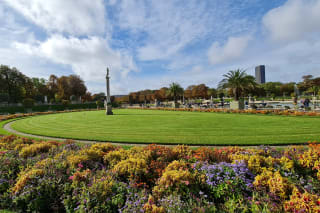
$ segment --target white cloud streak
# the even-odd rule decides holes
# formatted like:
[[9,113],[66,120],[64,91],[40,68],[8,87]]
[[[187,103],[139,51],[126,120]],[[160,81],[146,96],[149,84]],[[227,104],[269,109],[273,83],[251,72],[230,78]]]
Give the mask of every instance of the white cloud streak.
[[50,32],[68,33],[74,35],[90,35],[98,33],[99,34],[105,32],[106,27],[105,22],[105,10],[103,0],[95,0],[93,1],[81,0],[15,0],[3,0],[9,5],[23,15],[29,20]]
[[60,35],[54,35],[44,42],[33,45],[22,43],[15,43],[15,47],[19,50],[26,53],[40,57],[43,57],[56,63],[70,65],[75,73],[79,75],[85,80],[91,81],[95,80],[98,81],[104,78],[105,72],[107,65],[112,70],[113,76],[117,79],[124,77],[131,71],[138,71],[133,60],[125,51],[116,51],[110,48],[107,40],[97,37],[90,37],[87,39],[81,39],[74,37],[67,38]]

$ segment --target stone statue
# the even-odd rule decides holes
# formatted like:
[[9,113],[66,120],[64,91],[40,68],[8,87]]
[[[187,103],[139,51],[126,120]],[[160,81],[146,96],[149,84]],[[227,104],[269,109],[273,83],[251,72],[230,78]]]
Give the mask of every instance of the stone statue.
[[109,81],[110,77],[109,76],[109,70],[107,67],[106,83],[106,94],[107,94],[105,103],[106,111],[106,115],[113,115],[111,102],[110,93],[110,87],[109,83],[110,85]]

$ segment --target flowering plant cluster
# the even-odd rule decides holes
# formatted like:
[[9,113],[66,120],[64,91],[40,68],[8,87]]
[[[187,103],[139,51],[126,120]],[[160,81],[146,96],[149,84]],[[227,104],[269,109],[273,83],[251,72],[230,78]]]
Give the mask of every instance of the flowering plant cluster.
[[154,110],[175,111],[205,112],[226,113],[250,114],[269,114],[276,115],[297,116],[320,116],[320,113],[318,112],[299,111],[293,110],[270,109],[266,110],[245,109],[244,110],[230,109],[212,108],[208,109],[204,109],[196,108],[198,109],[188,108],[168,108],[162,107],[146,108],[136,107],[132,107],[129,109],[133,109]]
[[319,177],[320,145],[312,142],[309,146],[290,147],[279,149],[267,147],[246,148],[238,147],[210,148],[204,147],[193,149],[183,145],[172,147],[154,145],[134,147],[127,149],[107,143],[97,143],[89,145],[77,144],[72,141],[58,142],[41,142],[14,136],[0,136],[0,209],[8,209],[20,212],[167,212],[320,212],[320,181]]

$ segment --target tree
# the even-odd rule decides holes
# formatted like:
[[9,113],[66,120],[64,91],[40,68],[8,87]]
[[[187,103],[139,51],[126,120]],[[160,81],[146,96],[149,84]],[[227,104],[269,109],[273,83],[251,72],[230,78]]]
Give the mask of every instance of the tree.
[[97,100],[101,101],[104,100],[106,96],[105,93],[97,93],[99,94],[95,94],[92,96],[92,100],[95,101],[99,101]]
[[306,76],[302,76],[303,82],[299,83],[298,86],[299,90],[302,92],[307,91],[311,86],[312,88],[312,80],[313,76],[311,75],[304,75]]
[[175,82],[171,83],[169,87],[168,94],[173,97],[175,104],[176,102],[178,97],[182,95],[183,93],[183,88],[177,83],[173,83]]
[[209,88],[207,91],[207,96],[212,97],[216,97],[217,95],[217,90],[214,88]]
[[58,92],[58,77],[54,75],[50,75],[49,79],[47,83],[47,87],[48,91],[49,100],[54,99],[55,99],[55,96]]
[[69,99],[72,94],[69,86],[68,77],[66,76],[60,76],[62,77],[58,78],[57,82],[58,90],[57,95],[59,99],[64,100],[69,100]]
[[276,96],[280,96],[282,95],[280,91],[280,86],[283,84],[280,82],[267,82],[267,83],[260,85],[265,91],[265,92],[267,96],[271,96],[272,94]]
[[91,93],[90,92],[86,92],[86,94],[82,96],[82,101],[85,102],[91,102],[93,100],[92,97]]
[[254,77],[246,74],[245,70],[236,69],[238,70],[230,71],[226,74],[222,75],[224,76],[224,79],[219,83],[219,87],[222,88],[227,88],[231,89],[235,97],[235,100],[239,100],[240,96],[241,98],[244,91],[245,90],[252,87],[255,87],[257,84]]
[[201,98],[207,98],[208,96],[208,87],[204,84],[199,84],[201,85],[194,86],[192,89],[192,96],[196,98],[200,97]]
[[87,89],[85,85],[83,80],[79,77],[81,76],[74,75],[70,75],[68,78],[68,82],[71,95],[75,95],[78,99],[80,96],[84,96],[86,93]]
[[22,100],[26,93],[26,82],[30,80],[30,79],[21,73],[18,69],[9,67],[4,65],[0,65],[0,93],[5,94],[7,94],[9,104],[11,102],[19,102]]
[[313,96],[315,96],[319,93],[320,89],[320,87],[318,86],[311,86],[307,91],[308,93],[312,93]]
[[284,96],[288,95],[288,96],[292,94],[293,92],[294,94],[294,87],[295,83],[293,82],[289,83],[286,83],[281,85],[280,88],[280,94],[281,92]]
[[162,101],[166,100],[168,97],[168,88],[166,87],[164,87],[159,90],[159,95]]

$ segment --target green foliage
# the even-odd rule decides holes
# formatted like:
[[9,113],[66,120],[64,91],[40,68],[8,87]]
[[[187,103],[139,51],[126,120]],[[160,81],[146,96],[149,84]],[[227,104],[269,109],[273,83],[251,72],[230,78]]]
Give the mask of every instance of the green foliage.
[[30,98],[27,98],[23,100],[23,106],[26,108],[32,108],[34,105],[35,101],[34,100]]
[[[54,111],[62,111],[66,109],[71,109],[69,110],[76,109],[94,109],[96,108],[96,104],[94,103],[83,103],[81,104],[70,104],[66,106],[64,105],[59,104],[53,105],[40,105],[34,106],[31,108],[33,112],[37,112]],[[7,113],[11,114],[18,113],[23,113],[27,112],[27,108],[26,108],[22,106],[17,106],[13,107],[0,107],[0,114],[4,114]]]
[[219,84],[219,87],[224,89],[226,88],[231,89],[235,97],[235,100],[239,100],[240,97],[242,97],[243,93],[247,90],[256,86],[255,78],[253,76],[249,75],[246,74],[245,70],[236,69],[238,70],[230,71],[224,75],[223,74],[224,78]]
[[175,102],[176,102],[176,99],[183,94],[183,89],[178,83],[174,83],[174,82],[169,85],[168,95],[173,97]]
[[15,68],[11,68],[9,67],[4,65],[0,65],[0,93],[4,93],[8,94],[8,102],[17,102],[21,101],[24,96],[28,93],[30,88],[28,86],[27,82],[30,82],[30,79],[24,75]]
[[69,106],[70,102],[69,100],[62,100],[62,102],[61,102],[64,107],[65,107]]
[[98,108],[102,108],[104,106],[102,101],[101,100],[97,100],[96,103],[96,107]]

